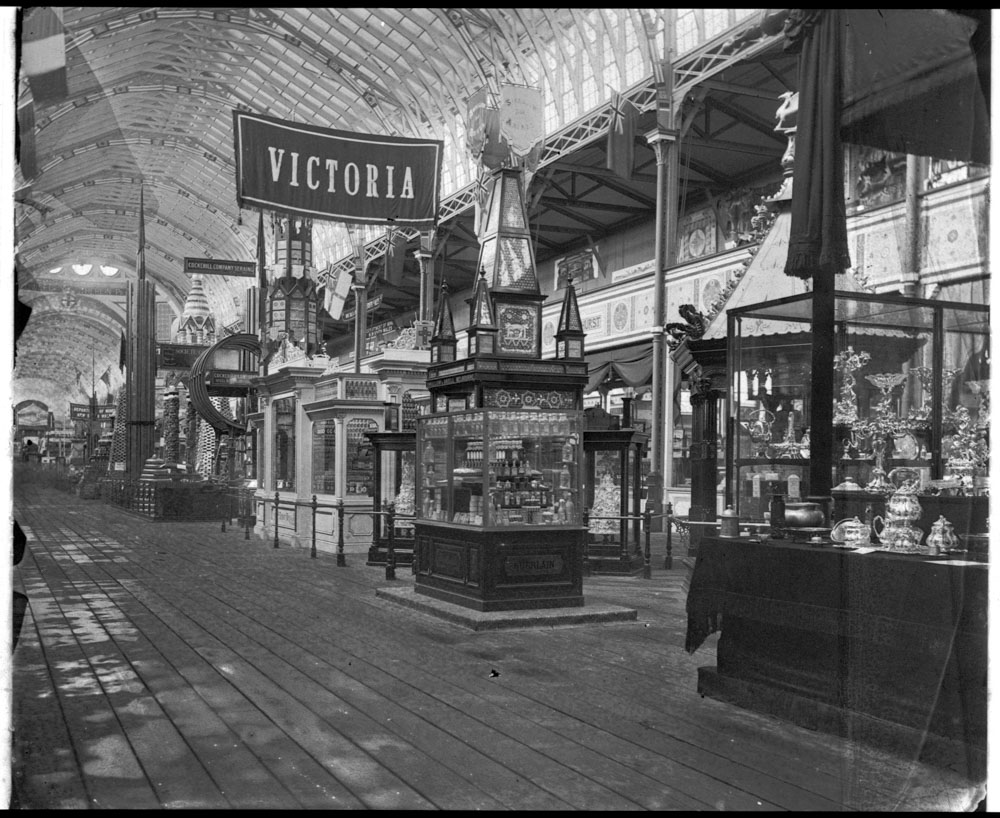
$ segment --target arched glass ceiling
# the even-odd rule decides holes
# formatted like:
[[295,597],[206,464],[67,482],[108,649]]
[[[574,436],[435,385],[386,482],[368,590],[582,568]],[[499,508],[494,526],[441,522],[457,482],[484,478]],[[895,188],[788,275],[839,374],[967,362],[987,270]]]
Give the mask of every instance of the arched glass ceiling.
[[[444,197],[469,187],[475,170],[467,153],[464,118],[469,95],[485,86],[495,93],[502,83],[532,84],[544,91],[546,131],[555,134],[606,103],[612,94],[649,80],[656,60],[705,46],[757,12],[748,9],[490,8],[413,8],[59,7],[65,31],[68,96],[54,103],[33,105],[33,137],[38,169],[29,180],[16,171],[15,243],[21,296],[36,309],[19,346],[19,370],[33,345],[44,349],[53,343],[42,317],[46,311],[61,310],[60,322],[74,320],[58,294],[72,286],[82,309],[101,305],[104,314],[122,317],[120,287],[98,275],[64,278],[49,272],[75,263],[117,266],[122,281],[134,277],[140,184],[145,194],[147,275],[157,283],[158,299],[179,314],[190,283],[181,268],[184,256],[253,259],[256,243],[256,218],[236,208],[231,111],[236,108],[338,129],[439,138],[446,146],[442,185]],[[221,326],[238,316],[247,280],[218,279],[207,289]],[[324,266],[348,254],[344,229],[328,223],[316,225],[314,263]],[[96,353],[116,349],[118,328],[110,322]],[[20,77],[18,103],[32,101],[28,83]],[[670,30],[676,30],[676,43],[666,42]],[[46,377],[42,366],[32,376]],[[66,373],[51,373],[55,383]]]

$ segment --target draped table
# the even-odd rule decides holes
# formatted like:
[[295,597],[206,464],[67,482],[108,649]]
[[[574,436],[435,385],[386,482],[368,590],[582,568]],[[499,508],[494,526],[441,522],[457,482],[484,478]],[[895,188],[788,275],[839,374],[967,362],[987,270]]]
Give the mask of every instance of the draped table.
[[687,651],[692,654],[717,630],[716,666],[699,668],[698,691],[705,695],[778,716],[808,727],[892,747],[926,761],[963,765],[969,774],[982,775],[986,747],[988,567],[981,563],[776,541],[765,542],[709,537],[701,542],[687,600]]

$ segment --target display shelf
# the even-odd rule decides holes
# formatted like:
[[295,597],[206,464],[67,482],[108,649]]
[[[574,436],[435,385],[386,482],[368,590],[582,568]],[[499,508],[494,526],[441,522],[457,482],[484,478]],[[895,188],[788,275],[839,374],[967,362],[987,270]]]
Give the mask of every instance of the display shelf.
[[[890,471],[903,465],[920,470],[925,481],[955,475],[969,491],[988,467],[989,350],[989,307],[886,295],[838,292],[834,293],[833,370],[826,379],[813,378],[813,297],[811,293],[738,308],[728,311],[728,379],[726,498],[744,520],[759,520],[767,507],[767,497],[750,497],[752,474],[767,471],[773,480],[785,481],[795,475],[799,497],[828,497],[831,487],[851,476],[863,487],[891,491]],[[832,414],[820,413],[832,425],[814,430],[815,400],[831,401]],[[817,496],[809,481],[825,482]]]
[[579,412],[480,410],[439,415],[426,419],[418,426],[417,443],[418,450],[416,512],[417,519],[481,528],[581,525],[579,445],[582,420]]

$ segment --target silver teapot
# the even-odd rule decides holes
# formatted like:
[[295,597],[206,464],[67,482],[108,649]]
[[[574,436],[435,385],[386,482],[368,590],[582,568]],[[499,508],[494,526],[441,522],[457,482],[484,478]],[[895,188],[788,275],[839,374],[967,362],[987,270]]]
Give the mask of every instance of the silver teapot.
[[919,519],[922,513],[922,508],[917,497],[919,486],[920,476],[918,470],[907,467],[898,467],[889,473],[888,478],[896,487],[895,491],[891,494],[886,503],[886,517],[893,520],[905,520],[913,522]]
[[959,548],[959,540],[954,531],[954,527],[942,514],[936,522],[932,524],[931,531],[927,538],[927,545],[932,555],[939,555]]

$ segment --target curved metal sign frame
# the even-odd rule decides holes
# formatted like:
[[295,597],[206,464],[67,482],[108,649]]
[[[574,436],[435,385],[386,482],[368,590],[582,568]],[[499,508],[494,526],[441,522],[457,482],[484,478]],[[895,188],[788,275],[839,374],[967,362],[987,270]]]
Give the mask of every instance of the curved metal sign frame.
[[215,352],[222,349],[235,349],[253,353],[260,356],[261,351],[259,339],[256,335],[243,333],[233,335],[222,339],[204,351],[196,360],[190,369],[187,386],[192,403],[197,412],[209,422],[216,430],[235,436],[246,434],[246,429],[232,419],[225,417],[212,403],[206,382],[206,375],[211,369],[209,364]]

